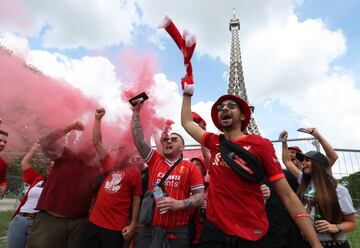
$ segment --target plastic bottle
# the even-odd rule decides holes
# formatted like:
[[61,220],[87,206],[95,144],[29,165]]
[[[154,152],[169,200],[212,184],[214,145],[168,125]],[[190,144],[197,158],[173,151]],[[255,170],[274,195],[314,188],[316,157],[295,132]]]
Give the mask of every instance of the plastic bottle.
[[[157,201],[161,199],[161,198],[165,197],[165,195],[162,189],[158,184],[159,183],[154,183],[153,186],[153,196],[156,202]],[[166,210],[160,210],[160,214],[164,214],[168,211]]]

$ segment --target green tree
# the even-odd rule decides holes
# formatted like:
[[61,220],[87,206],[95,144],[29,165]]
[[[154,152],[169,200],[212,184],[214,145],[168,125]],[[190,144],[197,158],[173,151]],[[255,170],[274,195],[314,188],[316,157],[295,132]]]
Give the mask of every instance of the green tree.
[[348,189],[351,196],[353,200],[354,207],[359,211],[360,209],[360,171],[345,177],[343,177],[338,181]]

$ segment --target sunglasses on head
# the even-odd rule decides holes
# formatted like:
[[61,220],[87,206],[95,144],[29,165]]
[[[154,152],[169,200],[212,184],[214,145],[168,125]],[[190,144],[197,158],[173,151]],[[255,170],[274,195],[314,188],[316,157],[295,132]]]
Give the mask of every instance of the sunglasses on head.
[[222,104],[217,105],[217,111],[222,111],[225,106],[229,109],[234,109],[239,105],[235,102],[231,101],[232,102],[229,102],[225,104],[221,103]]
[[166,143],[170,141],[173,143],[177,141],[177,137],[173,137],[169,138],[170,137],[166,137],[161,140]]

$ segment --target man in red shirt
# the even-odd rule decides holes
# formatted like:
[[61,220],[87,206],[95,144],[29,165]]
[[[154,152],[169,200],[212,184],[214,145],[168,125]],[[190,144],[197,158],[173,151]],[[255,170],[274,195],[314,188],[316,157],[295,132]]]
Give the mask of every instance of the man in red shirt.
[[176,161],[180,161],[169,175],[165,181],[163,190],[166,192],[166,196],[157,201],[152,220],[150,224],[143,229],[145,229],[137,238],[135,246],[140,248],[155,247],[168,247],[164,245],[170,244],[172,248],[189,247],[189,237],[188,228],[190,209],[198,207],[202,205],[204,196],[203,194],[204,190],[203,181],[201,174],[197,166],[190,162],[182,160],[182,151],[184,144],[183,138],[178,133],[171,133],[169,137],[166,137],[162,140],[163,156],[156,151],[152,149],[150,145],[145,142],[140,122],[140,109],[144,103],[139,103],[133,108],[132,125],[132,131],[134,143],[140,154],[145,160],[148,165],[149,171],[149,182],[148,189],[153,191],[153,185],[160,182],[162,178]]
[[[6,181],[7,165],[6,161],[0,156],[0,199],[2,199],[6,189],[7,183]],[[7,140],[8,134],[6,131],[0,130],[0,152],[4,149],[7,143]],[[0,122],[1,124],[1,120],[0,118]]]
[[[107,151],[102,143],[101,134],[101,120],[105,113],[105,108],[98,108],[95,113],[95,118],[93,130],[93,142],[101,161],[103,174],[107,175],[99,188],[95,202],[90,214],[88,222],[84,233],[83,248],[118,248],[123,247],[124,239],[130,239],[134,235],[136,228],[139,213],[140,199],[142,192],[140,170],[128,156],[124,156],[123,151],[117,156],[115,161]],[[131,216],[131,220],[129,226],[128,223],[130,212],[130,208],[132,209]]]
[[73,130],[83,131],[84,127],[82,123],[77,121],[63,129],[54,130],[39,140],[44,154],[54,161],[52,169],[38,202],[36,209],[41,210],[36,215],[26,243],[28,248],[67,248],[80,247],[81,245],[83,231],[89,211],[90,204],[93,197],[93,183],[95,178],[99,173],[100,168],[94,161],[96,152],[92,144],[83,148],[77,153],[58,143],[56,141],[68,133]]
[[[261,182],[257,183],[247,180],[233,171],[221,156],[219,145],[219,136],[205,131],[193,122],[191,111],[191,101],[192,91],[187,91],[185,86],[181,115],[181,123],[185,130],[197,141],[202,145],[210,149],[211,157],[210,167],[211,181],[209,185],[207,197],[207,218],[202,237],[203,247],[234,247],[238,248],[245,247],[267,247],[266,234],[268,226],[264,203],[264,199],[260,189]],[[270,141],[257,135],[248,135],[245,131],[250,120],[251,112],[247,102],[233,95],[224,95],[219,98],[212,107],[212,118],[216,127],[224,133],[224,137],[253,154],[261,163],[269,182],[273,183],[275,191],[279,194],[286,207],[306,237],[311,243],[313,247],[321,247],[310,219],[306,217],[305,211],[300,201],[287,183],[275,154],[273,147]]]

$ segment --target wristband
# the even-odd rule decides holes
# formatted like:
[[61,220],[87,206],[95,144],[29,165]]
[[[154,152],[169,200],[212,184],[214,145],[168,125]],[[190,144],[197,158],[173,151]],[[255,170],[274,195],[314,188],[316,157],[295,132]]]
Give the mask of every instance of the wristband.
[[308,213],[302,212],[298,212],[300,213],[296,213],[293,217],[294,221],[295,220],[299,218],[305,217],[309,217],[310,215]]
[[342,232],[342,224],[336,224],[336,226],[338,230],[337,234],[338,233]]

